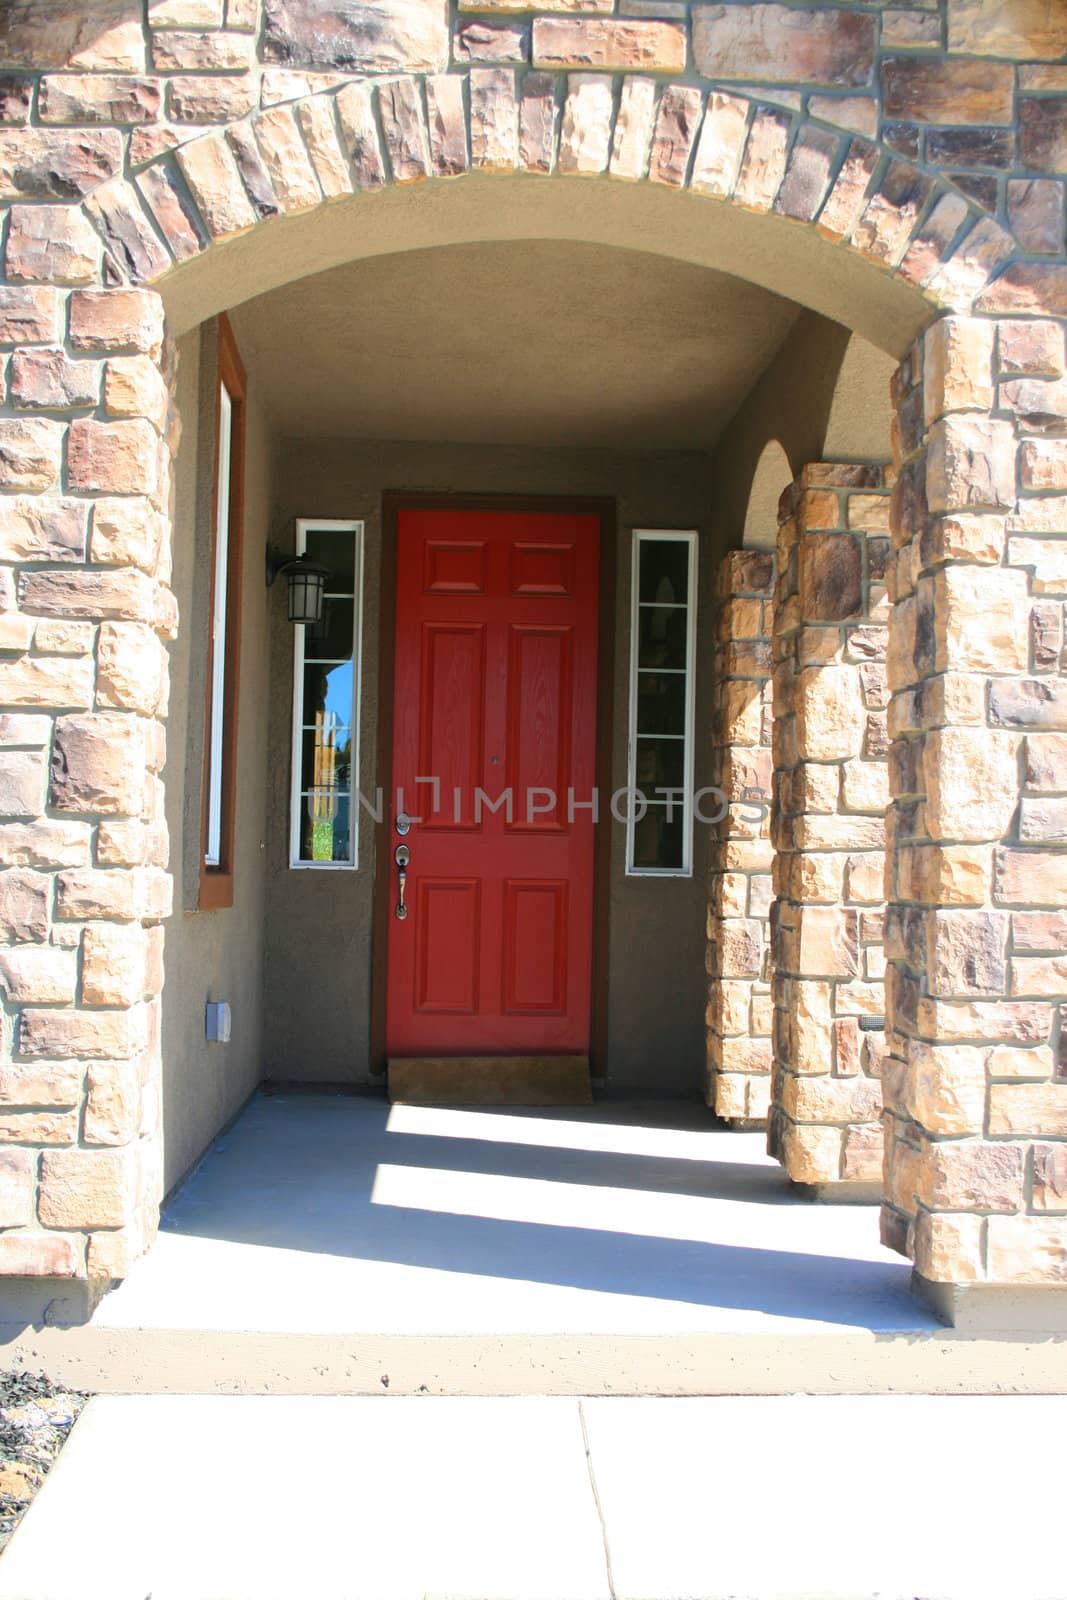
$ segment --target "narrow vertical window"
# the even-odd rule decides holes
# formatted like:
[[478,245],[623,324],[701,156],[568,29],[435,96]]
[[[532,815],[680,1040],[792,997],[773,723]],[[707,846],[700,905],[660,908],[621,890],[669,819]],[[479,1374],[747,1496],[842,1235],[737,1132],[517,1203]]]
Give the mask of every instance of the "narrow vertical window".
[[233,904],[233,846],[235,802],[243,489],[245,376],[229,325],[223,317],[218,323],[218,384],[216,393],[215,474],[213,500],[211,618],[207,693],[202,855],[200,905],[204,910]]
[[295,627],[290,864],[295,868],[354,868],[357,864],[361,611],[363,544],[363,525],[357,522],[299,519],[296,528],[296,554],[306,554],[328,570],[321,622]]
[[627,821],[627,873],[634,875],[690,875],[692,870],[693,723],[696,596],[696,532],[635,530],[633,539]]

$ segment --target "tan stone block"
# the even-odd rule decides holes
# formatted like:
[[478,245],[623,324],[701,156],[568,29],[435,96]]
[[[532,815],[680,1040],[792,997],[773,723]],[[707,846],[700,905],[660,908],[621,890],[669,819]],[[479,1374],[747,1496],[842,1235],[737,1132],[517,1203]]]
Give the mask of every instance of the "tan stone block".
[[740,1037],[725,1037],[721,1042],[721,1055],[723,1070],[730,1073],[751,1073],[769,1075],[772,1067],[771,1040],[764,1038]]
[[0,814],[9,817],[36,818],[43,810],[45,763],[43,751],[0,751]]
[[57,720],[53,751],[50,802],[58,810],[139,816],[144,802],[144,738],[142,726],[135,718],[98,712],[88,716],[64,717]]
[[558,158],[558,169],[561,173],[594,174],[605,170],[608,163],[614,105],[612,81],[600,74],[573,73],[568,77],[568,90],[563,111]]
[[648,176],[650,181],[676,188],[684,187],[691,153],[703,110],[702,90],[668,85],[661,95],[649,164]]
[[1038,1211],[1067,1212],[1067,1144],[1038,1143],[1033,1146],[1033,1180],[1032,1184],[1033,1208]]
[[10,706],[49,707],[62,708],[89,706],[92,692],[92,661],[75,658],[24,658],[14,661],[0,661],[0,703]]
[[67,456],[68,476],[71,487],[81,491],[114,494],[153,495],[157,487],[157,435],[149,422],[140,419],[112,422],[78,419],[70,426]]
[[694,56],[698,72],[711,79],[768,83],[794,82],[847,87],[866,85],[871,79],[876,38],[876,18],[853,10],[826,10],[758,2],[741,7],[699,4],[693,7]]
[[837,904],[842,897],[846,857],[839,854],[823,854],[806,851],[794,859],[791,873],[790,888],[792,897],[806,904]]
[[308,152],[298,128],[293,109],[285,104],[262,112],[254,118],[253,126],[263,161],[270,178],[274,193],[284,213],[294,213],[309,209],[321,203],[323,195]]
[[79,1271],[79,1252],[81,1242],[61,1235],[36,1231],[6,1232],[0,1235],[0,1275],[14,1277],[75,1277]]
[[0,871],[0,944],[5,945],[30,940],[42,940],[47,937],[49,920],[50,879],[39,873],[14,870]]
[[1020,1216],[992,1216],[988,1223],[988,1277],[992,1282],[1054,1284],[1067,1283],[1067,1217]]
[[945,1001],[924,997],[918,1003],[918,1026],[923,1034],[940,1041],[951,1042],[961,1040],[1033,1042],[1047,1041],[1052,1020],[1051,1006],[1035,1001]]
[[180,147],[176,155],[183,174],[210,234],[214,238],[229,237],[247,230],[255,224],[256,216],[241,179],[237,164],[230,147],[219,134],[207,134]]
[[105,1228],[122,1226],[131,1213],[133,1165],[131,1152],[116,1150],[47,1151],[42,1157],[38,1206],[39,1217],[46,1227]]
[[977,55],[1003,57],[1014,60],[1057,59],[1067,55],[1067,17],[1056,7],[1049,7],[1044,0],[948,0],[948,50]]
[[1016,955],[1023,951],[1057,953],[1067,949],[1067,912],[1017,911],[1011,916],[1013,950]]
[[[151,622],[159,627],[157,612],[160,601],[160,589],[139,571],[127,569],[96,572],[90,570],[52,571],[30,571],[23,574],[20,585],[20,602],[27,611],[91,620],[108,619]],[[18,663],[22,666],[38,665],[43,668],[47,663]],[[3,698],[12,704],[10,693]],[[72,671],[75,664],[71,663],[65,670]]]
[[882,1181],[884,1149],[884,1136],[880,1121],[845,1129],[841,1163],[841,1179],[847,1182],[877,1183]]
[[69,317],[71,347],[78,350],[101,353],[131,352],[158,357],[162,347],[163,331],[163,312],[160,297],[152,291],[135,289],[109,289],[105,290],[78,290],[71,295]]
[[18,1227],[31,1222],[33,1217],[34,1162],[30,1151],[16,1149],[0,1150],[0,1229]]
[[1015,460],[1014,433],[1010,422],[961,414],[938,419],[930,430],[927,473],[927,496],[932,512],[1010,509],[1015,501]]
[[1067,998],[1067,956],[1051,957],[1016,957],[1011,961],[1009,994],[1014,997],[1057,998]]
[[0,1064],[0,1105],[20,1107],[76,1107],[81,1101],[84,1066],[78,1060],[41,1060]]
[[0,867],[45,867],[79,865],[87,860],[91,841],[91,827],[87,824],[58,822],[46,819],[29,824],[7,823],[0,831]]
[[124,1145],[136,1138],[140,1121],[141,1095],[137,1063],[108,1061],[91,1063],[87,1075],[87,1095],[84,1122],[84,1138],[86,1143],[96,1145]]
[[12,562],[78,562],[84,559],[88,506],[83,502],[66,499],[49,499],[17,495],[0,501],[0,559]]
[[50,1145],[55,1146],[76,1144],[79,1134],[79,1114],[77,1110],[32,1110],[18,1109],[0,1113],[0,1144]]
[[1065,226],[1065,196],[1063,184],[1050,179],[1028,178],[1009,181],[1007,187],[1009,221],[1023,248],[1035,254],[1057,254],[1062,248]]
[[1028,439],[1022,443],[1019,456],[1021,485],[1024,489],[1034,491],[1067,490],[1067,439]]
[[56,879],[56,914],[58,918],[68,920],[87,920],[98,918],[132,921],[138,918],[138,885],[133,873],[120,870],[103,870],[81,869],[61,872]]
[[992,365],[996,324],[988,320],[950,316],[939,320],[927,331],[924,341],[924,414],[928,424],[949,413],[961,411],[987,411],[992,408],[994,397]]
[[161,531],[159,517],[148,499],[99,499],[93,506],[93,521],[90,545],[90,560],[107,565],[134,565],[149,573],[155,570],[159,550]]
[[21,1013],[19,1028],[19,1049],[25,1057],[98,1058],[128,1059],[145,1046],[145,1019],[142,1010],[104,1011],[86,1011],[26,1008]]
[[53,342],[59,334],[60,295],[56,288],[0,286],[0,348]]
[[1024,1153],[1021,1146],[974,1141],[952,1142],[929,1145],[918,1168],[917,1199],[930,1210],[1017,1211],[1024,1203]]
[[1007,519],[1002,515],[956,513],[929,520],[921,535],[922,566],[928,567],[950,560],[999,565],[1004,557]]
[[91,283],[99,280],[102,255],[101,241],[80,208],[70,205],[14,205],[10,212],[5,258],[7,275],[11,280],[65,285]]
[[866,852],[849,856],[846,861],[845,896],[849,902],[870,905],[880,903],[885,897],[884,881],[885,871],[885,861],[884,852]]
[[535,19],[532,34],[533,63],[536,67],[679,72],[685,70],[687,49],[685,30],[670,22],[591,18],[558,18],[543,16]]
[[848,977],[858,974],[858,923],[855,911],[838,908],[806,905],[799,909],[799,971],[813,976]]
[[629,75],[623,81],[615,121],[609,167],[612,177],[637,182],[646,175],[655,117],[657,82],[649,77]]
[[841,770],[841,803],[844,811],[855,812],[884,813],[890,799],[888,767],[886,763],[854,759],[845,763]]
[[[470,74],[471,109],[470,114],[472,168],[488,171],[513,171],[518,162],[518,107],[515,72],[508,68],[472,68]],[[398,176],[394,161],[394,177]]]
[[158,165],[141,172],[136,178],[136,185],[140,193],[176,262],[182,262],[195,256],[204,248],[194,217],[191,203],[177,185],[166,168]]
[[733,196],[738,204],[759,212],[767,212],[771,210],[784,178],[787,165],[791,120],[787,113],[766,108],[756,110],[751,123]]
[[104,389],[104,405],[108,416],[118,418],[147,418],[160,433],[164,430],[167,420],[169,404],[169,394],[157,363],[145,355],[109,359],[106,366]]
[[797,737],[802,758],[812,760],[829,760],[850,758],[860,754],[866,722],[861,683],[855,668],[843,665],[803,669],[797,681]]
[[64,430],[62,424],[51,419],[0,418],[0,488],[40,492],[57,487]]
[[74,1003],[77,980],[75,953],[47,945],[31,944],[0,950],[0,987],[11,1005],[56,1003],[69,1004]]
[[949,727],[932,731],[925,738],[922,761],[923,785],[926,798],[926,829],[933,840],[995,841],[1007,835],[1017,804],[1017,745],[1013,736],[989,730]]
[[714,92],[709,94],[690,178],[690,188],[698,193],[724,198],[733,192],[747,136],[748,102],[736,96]]
[[12,356],[9,372],[9,395],[16,408],[22,410],[67,410],[96,405],[99,397],[99,367],[95,362],[73,361],[60,349],[36,348],[17,352]]
[[837,1182],[840,1176],[842,1145],[842,1129],[815,1124],[797,1125],[786,1121],[782,1138],[782,1162],[791,1180],[798,1183]]
[[941,1136],[979,1134],[983,1132],[986,1100],[985,1049],[972,1045],[933,1045],[912,1040],[902,1093],[904,1110],[928,1133]]
[[799,1123],[878,1123],[880,1135],[881,1090],[879,1082],[857,1077],[839,1077],[785,1074],[781,1104],[786,1113]]
[[82,974],[83,996],[86,1004],[96,1006],[129,1007],[144,999],[148,938],[146,931],[138,926],[101,924],[86,928],[82,942]]
[[145,716],[163,715],[166,711],[169,682],[168,659],[166,649],[153,630],[145,624],[106,622],[100,626],[97,656],[97,705],[121,710],[137,712]]
[[1005,954],[1010,921],[1005,913],[985,910],[936,910],[926,918],[927,940],[927,967],[929,992],[939,998],[966,997],[983,994],[999,996],[1006,991],[1008,972]]
[[983,1218],[970,1214],[944,1215],[920,1211],[916,1217],[913,1260],[916,1271],[930,1282],[963,1283],[977,1281],[983,1278],[982,1233]]
[[991,1050],[986,1068],[991,1079],[1016,1079],[1038,1081],[1047,1081],[1053,1076],[1054,1060],[1051,1048],[1046,1045],[1039,1045],[1023,1048],[1011,1045],[1000,1045]]
[[58,619],[44,619],[34,626],[33,646],[37,653],[72,656],[86,656],[91,653],[93,640],[92,628],[86,623],[65,621]]
[[1060,852],[1016,849],[1001,849],[996,852],[993,893],[996,901],[1004,905],[1067,906],[1067,856]]

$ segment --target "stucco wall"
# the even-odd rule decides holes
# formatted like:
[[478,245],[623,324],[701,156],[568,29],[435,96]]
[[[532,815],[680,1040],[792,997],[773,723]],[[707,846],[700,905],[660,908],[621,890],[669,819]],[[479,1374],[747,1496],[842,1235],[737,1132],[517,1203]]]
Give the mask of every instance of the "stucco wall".
[[[366,528],[361,778],[366,793],[374,789],[383,490],[612,496],[618,503],[614,684],[614,785],[625,784],[630,531],[635,526],[699,528],[701,593],[706,595],[717,552],[707,529],[712,487],[706,457],[694,454],[627,456],[605,451],[540,451],[427,444],[292,440],[280,443],[275,453],[276,521],[279,537],[289,538],[296,515],[364,519]],[[364,1082],[368,1076],[374,863],[373,822],[363,813],[359,869],[353,874],[287,870],[287,846],[292,634],[280,603],[272,613],[269,772],[269,817],[264,1065],[267,1076],[285,1080]],[[698,827],[692,879],[625,879],[624,830],[612,825],[610,877],[609,1062],[611,1087],[666,1093],[699,1090],[703,1068],[705,838]],[[707,693],[706,664],[697,686],[697,781],[705,782]]]
[[[269,437],[251,373],[248,386],[235,843],[234,903],[231,908],[195,911],[200,853],[205,690],[208,636],[216,365],[214,324],[180,341],[178,389],[182,434],[176,465],[174,583],[183,625],[171,650],[172,708],[168,732],[167,817],[176,890],[175,913],[166,930],[166,980],[163,996],[163,1076],[165,1185],[173,1186],[260,1080],[262,1058],[266,787],[264,779],[268,700],[268,594],[263,581],[264,548],[269,516],[271,455]],[[208,999],[231,1002],[233,1037],[226,1045],[205,1042],[204,1007]]]
[[[715,488],[713,527],[726,546],[757,543],[773,550],[777,529],[777,497],[807,462],[824,459],[887,462],[892,454],[890,431],[892,412],[890,383],[895,367],[894,359],[846,328],[812,312],[803,312],[717,443],[713,461]],[[787,464],[780,480],[758,472],[765,448],[773,442],[783,450]]]

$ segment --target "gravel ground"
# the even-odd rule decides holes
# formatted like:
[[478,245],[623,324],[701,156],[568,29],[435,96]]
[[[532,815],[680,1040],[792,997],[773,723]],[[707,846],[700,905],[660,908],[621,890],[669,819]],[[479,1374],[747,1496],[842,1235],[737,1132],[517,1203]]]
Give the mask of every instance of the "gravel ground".
[[88,1397],[55,1385],[45,1378],[28,1374],[0,1374],[0,1552],[6,1544],[50,1468]]

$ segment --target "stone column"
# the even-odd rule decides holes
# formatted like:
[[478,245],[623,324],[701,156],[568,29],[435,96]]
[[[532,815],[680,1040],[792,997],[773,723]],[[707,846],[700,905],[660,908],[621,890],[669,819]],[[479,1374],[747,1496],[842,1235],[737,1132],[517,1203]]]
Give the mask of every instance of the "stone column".
[[1067,403],[1063,324],[1045,320],[993,320],[947,316],[932,326],[898,373],[900,475],[894,498],[894,557],[890,663],[893,804],[888,949],[889,1052],[884,1079],[888,1115],[883,1238],[914,1261],[917,1285],[952,1320],[1004,1316],[1004,1293],[983,1286],[1016,1286],[1008,1320],[1063,1319],[1062,1302],[1035,1293],[1026,1311],[1017,1287],[1067,1283],[1067,685],[1064,680],[1063,603],[1067,593]]
[[774,792],[775,900],[773,910],[774,1083],[767,1146],[796,1182],[829,1187],[881,1184],[882,1163],[880,1071],[884,1052],[883,1014],[884,815],[888,800],[886,654],[889,497],[881,467],[822,463],[809,466],[782,498],[774,634]]
[[774,561],[771,552],[740,550],[725,554],[716,577],[713,639],[715,690],[712,724],[712,783],[721,793],[701,803],[706,815],[725,811],[715,828],[710,860],[707,933],[707,1102],[721,1118],[736,1122],[765,1121],[770,1101],[771,1041],[771,1003],[768,967],[772,847],[770,842],[771,740],[771,625]]
[[177,622],[169,582],[169,493],[172,426],[161,301],[152,291],[99,288],[101,247],[71,207],[14,207],[6,238],[6,286],[0,286],[0,345],[12,350],[0,436],[0,737],[0,985],[4,1002],[0,1092],[0,1274],[88,1280],[97,1286],[122,1276],[155,1229],[161,1189],[159,995],[162,984],[162,920],[171,910],[161,773],[168,684],[165,640]]

